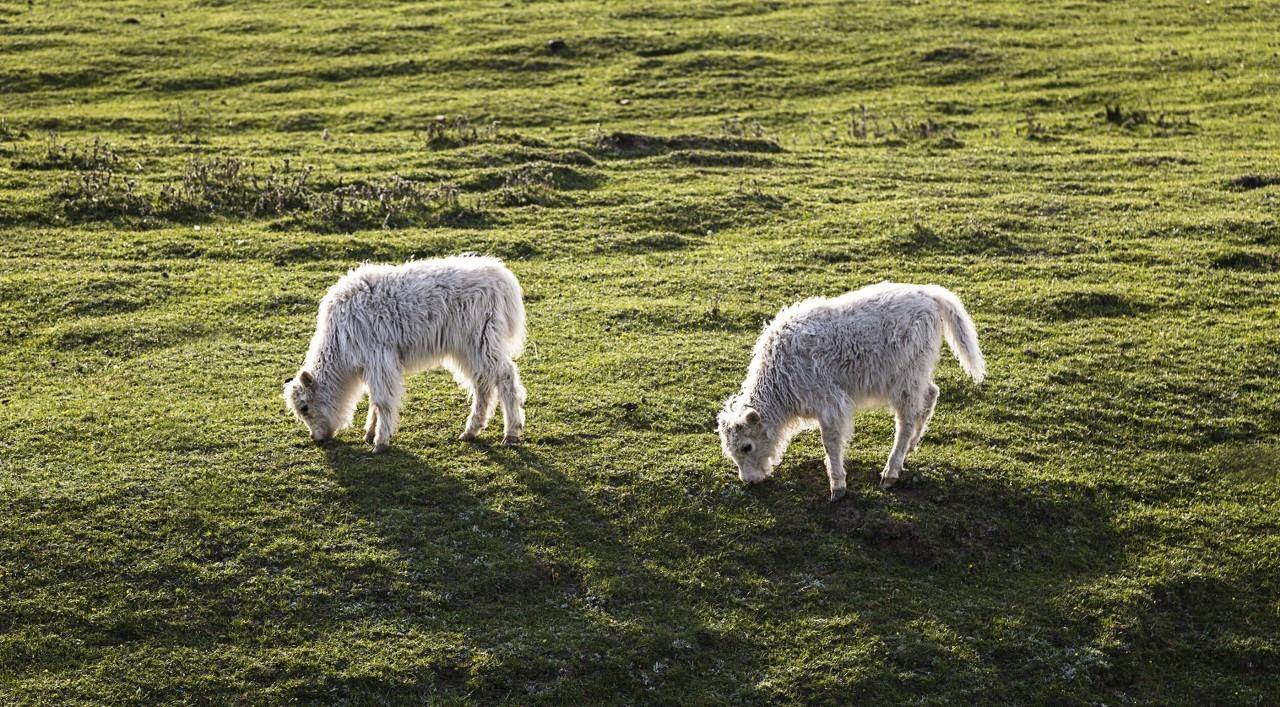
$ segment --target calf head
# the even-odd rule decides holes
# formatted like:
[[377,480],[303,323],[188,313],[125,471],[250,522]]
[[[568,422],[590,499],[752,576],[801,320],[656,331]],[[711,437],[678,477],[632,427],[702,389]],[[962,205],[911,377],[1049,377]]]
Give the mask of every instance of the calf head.
[[773,457],[773,451],[776,445],[774,435],[758,411],[753,408],[736,406],[731,402],[718,416],[718,430],[724,454],[737,466],[740,479],[747,484],[759,483],[769,476],[777,462]]
[[286,407],[309,431],[313,440],[318,443],[328,440],[337,430],[338,425],[333,421],[334,411],[332,403],[319,393],[316,378],[304,368],[295,376],[286,380],[283,391]]

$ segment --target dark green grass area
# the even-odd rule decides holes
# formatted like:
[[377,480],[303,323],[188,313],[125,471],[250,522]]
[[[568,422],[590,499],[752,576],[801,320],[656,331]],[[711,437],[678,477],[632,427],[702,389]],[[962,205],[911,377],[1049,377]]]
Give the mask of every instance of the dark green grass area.
[[[1137,3],[515,2],[496,3],[0,2],[0,703],[322,702],[1268,704],[1280,694],[1280,393],[1280,6],[1269,2]],[[940,283],[959,293],[976,320],[991,376],[977,387],[946,357],[937,416],[898,490],[873,488],[892,438],[885,412],[861,413],[848,455],[849,499],[829,506],[817,435],[798,438],[771,483],[745,490],[720,454],[713,416],[742,378],[759,327],[784,304],[884,280]],[[501,448],[496,424],[475,445],[458,442],[467,402],[443,372],[415,377],[392,452],[375,458],[352,430],[320,449],[283,410],[279,386],[301,361],[324,288],[361,260],[399,261],[464,251],[501,255],[525,285],[531,341],[521,365],[529,391],[527,444]]]

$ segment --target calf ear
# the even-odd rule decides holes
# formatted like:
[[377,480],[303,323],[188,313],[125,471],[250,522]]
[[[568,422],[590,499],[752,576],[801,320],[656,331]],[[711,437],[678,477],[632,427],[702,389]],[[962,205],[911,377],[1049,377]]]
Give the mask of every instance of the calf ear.
[[747,423],[755,424],[760,423],[761,417],[757,410],[748,407],[744,418]]
[[299,375],[299,380],[303,386],[310,387],[314,384],[314,378],[309,372],[304,370]]

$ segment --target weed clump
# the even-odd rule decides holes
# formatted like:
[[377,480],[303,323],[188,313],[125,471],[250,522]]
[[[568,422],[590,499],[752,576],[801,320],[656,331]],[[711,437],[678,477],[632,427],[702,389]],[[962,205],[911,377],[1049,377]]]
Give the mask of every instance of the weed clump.
[[23,169],[115,170],[122,162],[122,156],[108,143],[96,136],[90,144],[77,145],[60,139],[55,131],[50,131],[42,151],[28,157],[15,160],[14,166]]
[[154,214],[155,208],[152,200],[140,192],[138,180],[121,176],[109,168],[83,170],[65,178],[54,195],[59,199],[63,214],[71,221],[109,220],[120,217],[129,217],[146,219]]
[[766,134],[764,127],[758,121],[744,121],[739,118],[728,118],[721,121],[720,131],[725,137],[738,138],[766,139]]
[[288,160],[270,166],[263,172],[255,171],[251,163],[234,157],[190,158],[179,180],[162,185],[156,192],[143,191],[138,180],[123,177],[112,168],[79,170],[67,178],[55,196],[59,199],[63,216],[70,221],[136,219],[145,224],[153,220],[190,221],[215,217],[262,218],[286,217],[283,223],[323,231],[348,231],[366,228],[402,228],[406,226],[474,222],[481,214],[462,204],[458,187],[446,183],[435,187],[398,176],[378,181],[322,186],[311,166],[298,167]]
[[289,160],[269,167],[265,173],[260,175],[251,171],[250,164],[240,159],[215,157],[207,159],[194,158],[187,161],[181,180],[161,188],[156,201],[160,211],[170,218],[187,218],[199,215],[256,216],[279,216],[305,209],[314,193],[310,180],[313,170],[310,166],[295,168]]
[[175,141],[191,144],[199,144],[205,141],[201,134],[206,132],[214,122],[213,114],[207,105],[202,105],[197,101],[192,103],[192,109],[189,113],[181,103],[174,104],[170,110],[166,122],[166,129]]
[[502,184],[491,198],[501,206],[515,206],[532,204],[549,205],[556,200],[556,176],[551,165],[534,163],[522,166],[508,172],[504,177]]
[[16,129],[11,126],[5,118],[0,118],[0,145],[7,143],[11,145],[15,145],[19,139],[23,139],[27,136],[25,132]]
[[1153,135],[1189,134],[1197,127],[1188,114],[1180,116],[1163,111],[1157,113],[1153,110],[1125,109],[1118,102],[1115,106],[1104,104],[1104,109],[1100,116],[1108,123],[1133,132],[1145,131]]
[[450,117],[438,114],[433,123],[429,124],[425,131],[425,144],[428,149],[435,150],[448,149],[480,143],[498,141],[500,134],[498,121],[485,124],[478,124],[463,116]]
[[466,206],[462,202],[459,189],[450,183],[432,187],[397,175],[382,181],[341,185],[330,191],[314,193],[309,201],[309,209],[299,215],[299,223],[318,231],[349,231],[371,228],[392,229],[417,225],[460,224],[475,220],[481,216],[480,212]]
[[1021,128],[1015,130],[1016,133],[1020,133],[1029,140],[1044,142],[1049,141],[1053,139],[1045,125],[1039,121],[1033,111],[1027,110],[1023,117]]
[[956,147],[964,145],[958,138],[954,127],[932,117],[916,118],[912,116],[893,118],[877,114],[868,106],[861,104],[849,110],[844,120],[837,119],[830,124],[817,129],[816,140],[811,134],[811,141],[817,144],[868,143],[879,141],[886,145],[902,145],[919,142],[932,142],[942,147]]

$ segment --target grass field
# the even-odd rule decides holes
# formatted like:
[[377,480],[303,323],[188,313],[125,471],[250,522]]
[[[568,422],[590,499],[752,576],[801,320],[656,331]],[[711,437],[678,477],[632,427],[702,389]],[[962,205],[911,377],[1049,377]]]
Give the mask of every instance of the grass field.
[[[584,2],[422,3],[38,2],[0,4],[0,703],[381,701],[1265,704],[1280,696],[1280,304],[1280,5],[1270,2]],[[737,389],[761,325],[784,304],[886,279],[939,283],[959,293],[976,320],[991,375],[975,387],[948,355],[939,366],[939,412],[898,489],[881,493],[872,482],[890,448],[892,420],[884,412],[861,413],[848,455],[849,499],[829,505],[817,434],[798,438],[771,483],[745,490],[719,451],[713,421],[721,400]],[[415,377],[393,451],[375,458],[354,429],[318,448],[283,410],[279,386],[300,364],[323,290],[352,265],[467,251],[500,255],[525,284],[532,342],[521,364],[529,391],[527,444],[506,449],[493,423],[479,444],[459,443],[466,398],[443,372]]]

